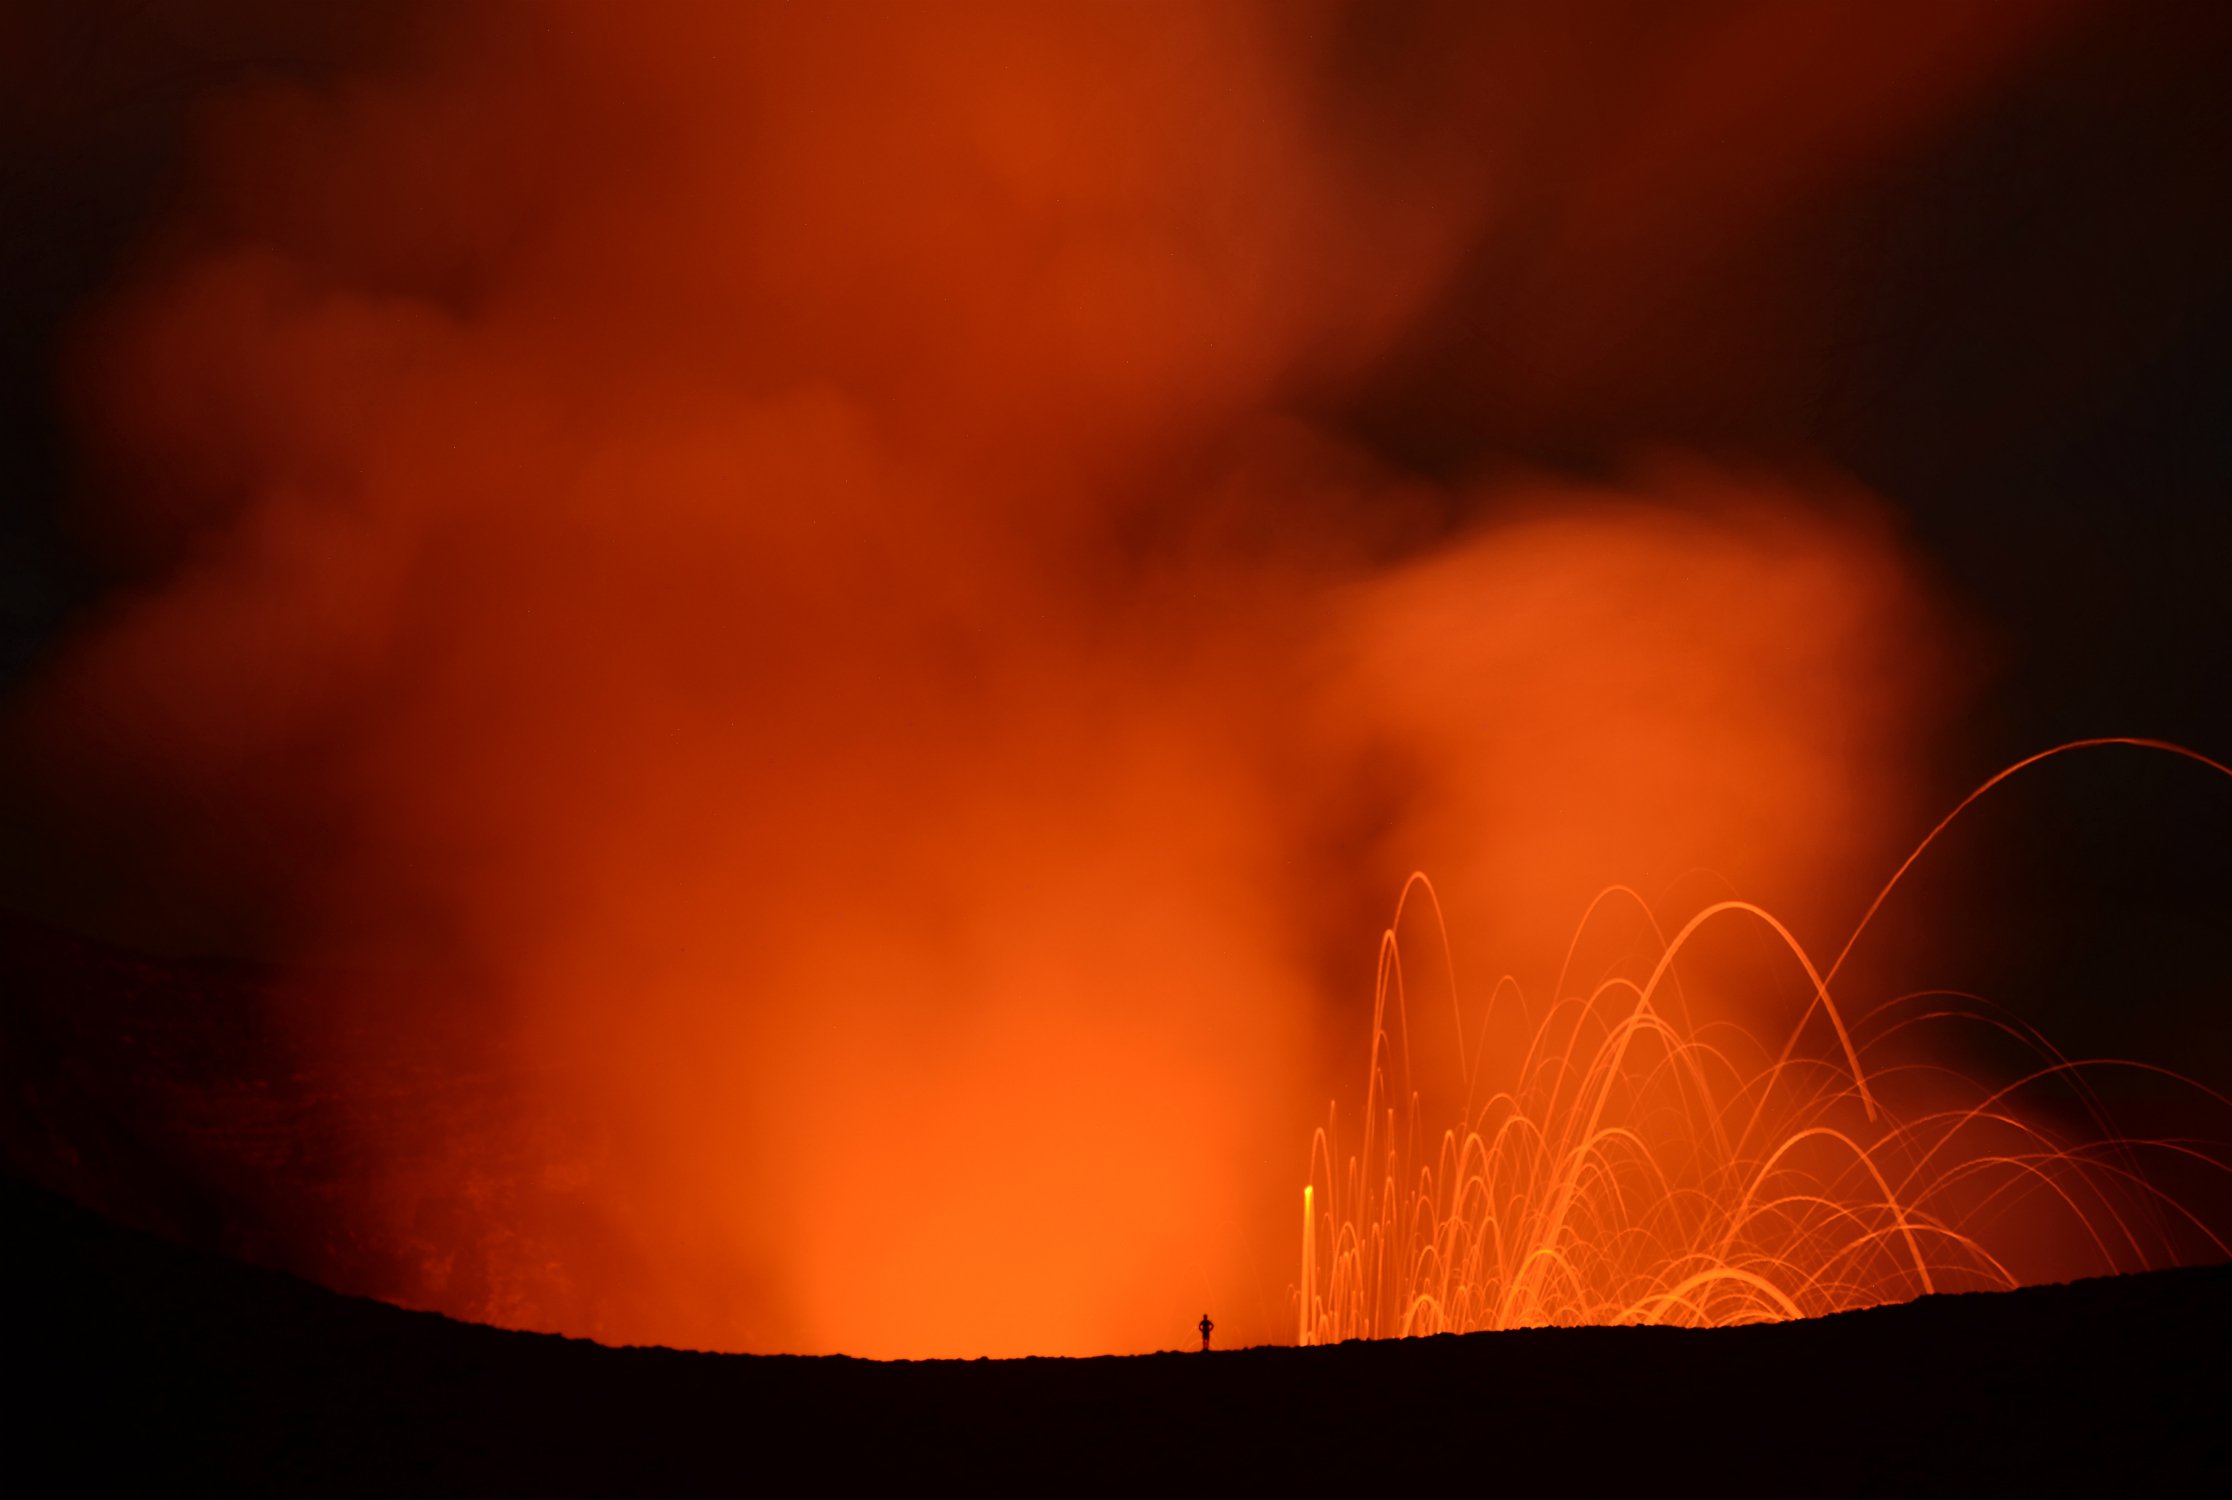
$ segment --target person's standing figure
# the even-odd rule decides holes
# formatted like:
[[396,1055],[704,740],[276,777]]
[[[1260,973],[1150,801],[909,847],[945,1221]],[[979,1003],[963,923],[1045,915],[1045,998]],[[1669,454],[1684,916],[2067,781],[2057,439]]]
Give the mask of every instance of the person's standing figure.
[[1214,1325],[1205,1311],[1198,1325],[1202,1338],[1202,1352],[1208,1352],[1210,1348],[1211,1336]]

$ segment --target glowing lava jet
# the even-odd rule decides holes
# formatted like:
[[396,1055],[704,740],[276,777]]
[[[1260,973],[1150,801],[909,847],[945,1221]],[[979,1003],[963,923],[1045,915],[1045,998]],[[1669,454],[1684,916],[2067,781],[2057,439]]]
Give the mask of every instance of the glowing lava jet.
[[[1894,872],[1834,962],[1822,969],[1773,913],[1743,900],[1708,903],[1668,937],[1640,895],[1620,886],[1603,891],[1580,921],[1548,1010],[1533,1016],[1513,980],[1500,981],[1477,1017],[1450,996],[1463,1107],[1438,1126],[1415,1079],[1399,932],[1404,912],[1421,898],[1448,957],[1439,901],[1423,874],[1407,882],[1380,948],[1368,1083],[1358,1137],[1344,1145],[1338,1115],[1315,1137],[1305,1206],[1297,1333],[1301,1343],[1531,1326],[1654,1323],[1719,1326],[1817,1316],[1943,1291],[2011,1287],[2028,1280],[2144,1269],[2227,1248],[2222,1225],[2164,1183],[2195,1168],[2218,1184],[2231,1174],[2220,1145],[2118,1134],[2087,1079],[2099,1070],[2144,1064],[2066,1059],[2037,1033],[1973,996],[1909,993],[1857,1014],[1834,999],[1831,987],[1888,894],[1956,816],[2006,778],[2056,754],[2111,743],[2167,751],[2231,776],[2226,766],[2173,744],[2120,738],[2066,744],[2010,766],[1965,798]],[[1702,934],[1733,923],[1764,932],[1810,996],[1785,1040],[1713,1016],[1713,996],[1683,992],[1676,965]],[[1980,1026],[2020,1044],[2036,1065],[1993,1086],[1947,1064],[1946,1031]],[[1575,981],[1592,940],[1627,916],[1650,936],[1585,984]],[[2232,1101],[2150,1068],[2217,1107]]]

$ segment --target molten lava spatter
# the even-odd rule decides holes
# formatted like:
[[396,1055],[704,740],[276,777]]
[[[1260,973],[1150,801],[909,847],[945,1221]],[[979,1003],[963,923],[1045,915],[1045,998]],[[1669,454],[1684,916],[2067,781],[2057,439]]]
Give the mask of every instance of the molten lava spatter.
[[[2010,776],[2053,755],[2115,743],[2173,753],[2231,777],[2232,769],[2184,747],[2134,738],[2068,743],[2007,767],[1970,794],[1903,861],[1826,970],[1769,910],[1741,899],[1707,903],[1668,937],[1644,897],[1622,886],[1605,890],[1583,916],[1547,1009],[1534,1012],[1508,976],[1470,1016],[1452,982],[1450,1016],[1463,1104],[1439,1117],[1416,1079],[1399,931],[1419,896],[1447,960],[1449,938],[1431,882],[1414,873],[1380,946],[1368,1084],[1356,1134],[1344,1141],[1339,1114],[1315,1135],[1305,1205],[1297,1335],[1301,1343],[1518,1327],[1634,1323],[1720,1326],[1830,1314],[1924,1295],[2165,1266],[2197,1251],[2228,1255],[2225,1225],[2164,1185],[2163,1166],[2232,1175],[2224,1144],[2120,1135],[2087,1079],[2138,1063],[2068,1060],[2039,1034],[1977,997],[1935,991],[1901,995],[1854,1013],[1830,989],[1890,891],[1956,816]],[[1786,1039],[1726,1020],[1713,995],[1682,989],[1677,964],[1706,931],[1733,922],[1764,931],[1804,982],[1805,1003]],[[1943,1034],[1978,1025],[2021,1044],[2036,1065],[1993,1083],[1944,1062],[1962,1051]],[[1624,911],[1650,938],[1583,982],[1576,962]],[[2232,1103],[2166,1070],[2145,1069],[2224,1108]]]

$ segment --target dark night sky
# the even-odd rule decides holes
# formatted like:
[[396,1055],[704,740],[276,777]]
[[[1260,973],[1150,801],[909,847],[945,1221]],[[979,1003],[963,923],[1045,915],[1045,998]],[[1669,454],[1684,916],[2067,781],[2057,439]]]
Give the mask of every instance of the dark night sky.
[[[1731,254],[1645,306],[1638,338],[1685,347],[1687,358],[1580,375],[1586,399],[1545,405],[1510,396],[1509,333],[1527,314],[1527,246],[1487,242],[1393,355],[1360,384],[1297,392],[1297,407],[1364,442],[1387,463],[1441,478],[1515,462],[1587,473],[1638,446],[1827,455],[1895,505],[1968,629],[1978,675],[1936,769],[1945,802],[1998,764],[2063,738],[2108,733],[2157,736],[2232,755],[2232,590],[2224,576],[2232,530],[2232,101],[2232,9],[2203,4],[2096,5],[1895,161],[1752,231]],[[61,338],[172,202],[195,99],[246,78],[323,76],[376,59],[398,36],[397,11],[242,0],[196,7],[190,23],[163,5],[54,0],[11,6],[0,48],[0,276],[0,677],[29,673],[75,617],[133,576],[73,530],[73,445],[56,387]],[[2185,770],[2113,758],[2055,770],[1978,824],[1992,878],[1977,917],[1993,931],[2081,931],[2075,951],[1989,944],[1992,982],[2083,1049],[2102,991],[2122,996],[2098,1039],[2191,1046],[2222,1069],[2224,1027],[2180,1022],[2220,966],[2222,923],[2232,897],[2232,793]],[[1372,7],[1355,20],[1358,89],[1404,95],[1426,65],[1423,12]],[[1762,379],[1759,333],[1715,321],[1732,299],[1807,309]],[[37,857],[18,848],[8,859],[17,889],[38,884]]]

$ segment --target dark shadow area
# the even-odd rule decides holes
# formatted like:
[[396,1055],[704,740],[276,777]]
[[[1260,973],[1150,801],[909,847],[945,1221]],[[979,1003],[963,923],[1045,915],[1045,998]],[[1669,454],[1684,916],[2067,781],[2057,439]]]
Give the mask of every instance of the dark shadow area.
[[1084,1359],[896,1363],[627,1349],[481,1327],[339,1295],[117,1229],[48,1195],[11,1183],[0,1189],[0,1226],[12,1270],[7,1357],[38,1490],[200,1482],[228,1493],[613,1494],[859,1481],[959,1482],[1044,1490],[1187,1481],[1308,1481],[1311,1485],[1548,1484],[1593,1494],[1644,1481],[1732,1493],[2212,1493],[2232,1478],[2222,1419],[2232,1387],[2222,1353],[2232,1328],[2232,1268],[2187,1269],[2009,1293],[1947,1297],[1798,1324],[1719,1332],[1631,1329],[1552,1330],[1296,1349]]

